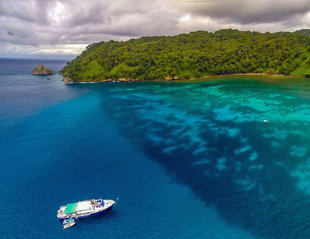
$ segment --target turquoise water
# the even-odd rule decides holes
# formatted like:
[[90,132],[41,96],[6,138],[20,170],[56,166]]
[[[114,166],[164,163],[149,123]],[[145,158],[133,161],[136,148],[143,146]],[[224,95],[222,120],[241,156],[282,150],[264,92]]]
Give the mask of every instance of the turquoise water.
[[[152,82],[85,84],[64,84],[58,75],[51,76],[51,80],[27,74],[31,61],[20,62],[19,72],[8,73],[7,66],[0,70],[0,221],[0,238],[212,238],[309,238],[310,170],[309,133],[310,115],[309,81],[302,78],[227,77],[195,82]],[[115,208],[107,215],[79,221],[76,226],[64,231],[56,217],[56,212],[60,205],[80,200],[100,197],[117,200]],[[55,69],[60,69],[64,62],[53,62]]]

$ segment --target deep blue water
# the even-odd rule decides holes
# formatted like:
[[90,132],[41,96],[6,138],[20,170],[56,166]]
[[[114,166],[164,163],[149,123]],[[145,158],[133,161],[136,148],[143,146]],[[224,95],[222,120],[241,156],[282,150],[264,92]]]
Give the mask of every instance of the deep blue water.
[[[208,238],[213,239],[238,238],[242,239],[267,238],[310,238],[310,148],[310,81],[302,78],[231,77],[217,78],[207,81],[185,82],[152,82],[85,84],[64,84],[59,75],[50,76],[51,81],[42,76],[33,76],[29,74],[36,64],[42,63],[55,70],[60,70],[65,61],[0,60],[0,238]],[[100,197],[117,200],[117,204],[109,215],[81,220],[72,228],[64,231],[55,215],[60,205],[85,199]]]

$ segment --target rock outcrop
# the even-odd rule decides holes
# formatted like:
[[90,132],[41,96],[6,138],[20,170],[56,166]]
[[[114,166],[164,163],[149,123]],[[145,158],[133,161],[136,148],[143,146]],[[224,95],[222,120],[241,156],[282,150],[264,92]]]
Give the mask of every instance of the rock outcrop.
[[56,74],[56,72],[52,70],[41,64],[39,65],[33,69],[31,73],[35,75],[45,75]]
[[63,81],[66,83],[71,83],[74,81],[69,77],[64,77]]

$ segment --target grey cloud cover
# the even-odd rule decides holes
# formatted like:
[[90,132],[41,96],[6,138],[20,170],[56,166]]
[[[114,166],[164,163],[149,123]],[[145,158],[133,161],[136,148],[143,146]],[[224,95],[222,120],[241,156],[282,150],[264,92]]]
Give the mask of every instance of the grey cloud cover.
[[286,30],[294,30],[300,28],[310,28],[310,0],[296,0],[292,1],[280,0],[209,0],[202,1],[196,0],[155,0],[151,1],[139,0],[90,0],[82,2],[74,0],[2,0],[0,4],[0,52],[4,55],[17,54],[21,51],[25,54],[77,54],[89,43],[112,39],[117,40],[123,40],[144,35],[170,35],[202,29],[212,31],[229,27],[244,30],[275,31]]
[[228,18],[236,22],[246,24],[253,23],[276,22],[283,21],[296,16],[302,16],[310,11],[310,0],[295,0],[291,1],[287,0],[194,0],[190,1],[178,0],[171,0],[176,6],[192,13],[217,18]]

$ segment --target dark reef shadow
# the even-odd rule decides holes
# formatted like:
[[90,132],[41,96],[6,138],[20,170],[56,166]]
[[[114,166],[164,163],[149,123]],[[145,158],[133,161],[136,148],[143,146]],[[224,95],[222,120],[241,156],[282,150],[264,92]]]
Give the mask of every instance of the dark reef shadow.
[[[222,121],[217,119],[211,109],[203,118],[209,123],[200,128],[199,137],[207,141],[208,153],[197,153],[196,149],[200,147],[199,142],[194,142],[183,133],[189,130],[188,126],[181,128],[177,118],[173,114],[166,118],[170,124],[141,117],[141,109],[146,113],[152,113],[154,107],[175,104],[162,99],[145,100],[145,98],[133,97],[124,99],[120,96],[133,95],[129,92],[122,91],[121,87],[115,91],[113,87],[108,87],[102,94],[102,108],[112,118],[119,129],[126,137],[131,137],[136,140],[133,145],[143,152],[151,159],[158,163],[178,182],[186,185],[207,205],[213,206],[224,220],[230,225],[237,225],[259,238],[291,239],[296,238],[310,238],[310,197],[297,188],[297,180],[291,176],[291,171],[297,168],[296,157],[290,154],[290,148],[281,145],[277,148],[271,146],[271,142],[262,137],[262,133],[270,133],[274,131],[264,128],[261,122],[246,122]],[[235,138],[223,133],[214,134],[214,129],[239,128],[240,132]],[[253,149],[243,151],[239,154],[236,150],[244,148],[244,145],[255,146],[255,151],[258,156],[254,161],[249,160],[253,155]],[[154,89],[143,88],[143,84],[136,84],[134,93],[152,93]],[[280,142],[288,144],[296,139],[290,134]],[[188,109],[187,113],[194,115],[201,115],[200,109]],[[225,158],[225,169],[219,169],[218,164],[220,158]],[[157,135],[161,140],[155,142],[149,138],[150,132]],[[176,148],[165,153],[164,149],[171,145]],[[286,125],[278,125],[273,127],[280,130]],[[303,158],[310,158],[309,151]],[[207,156],[208,162],[204,163]],[[166,140],[170,140],[168,146]]]

